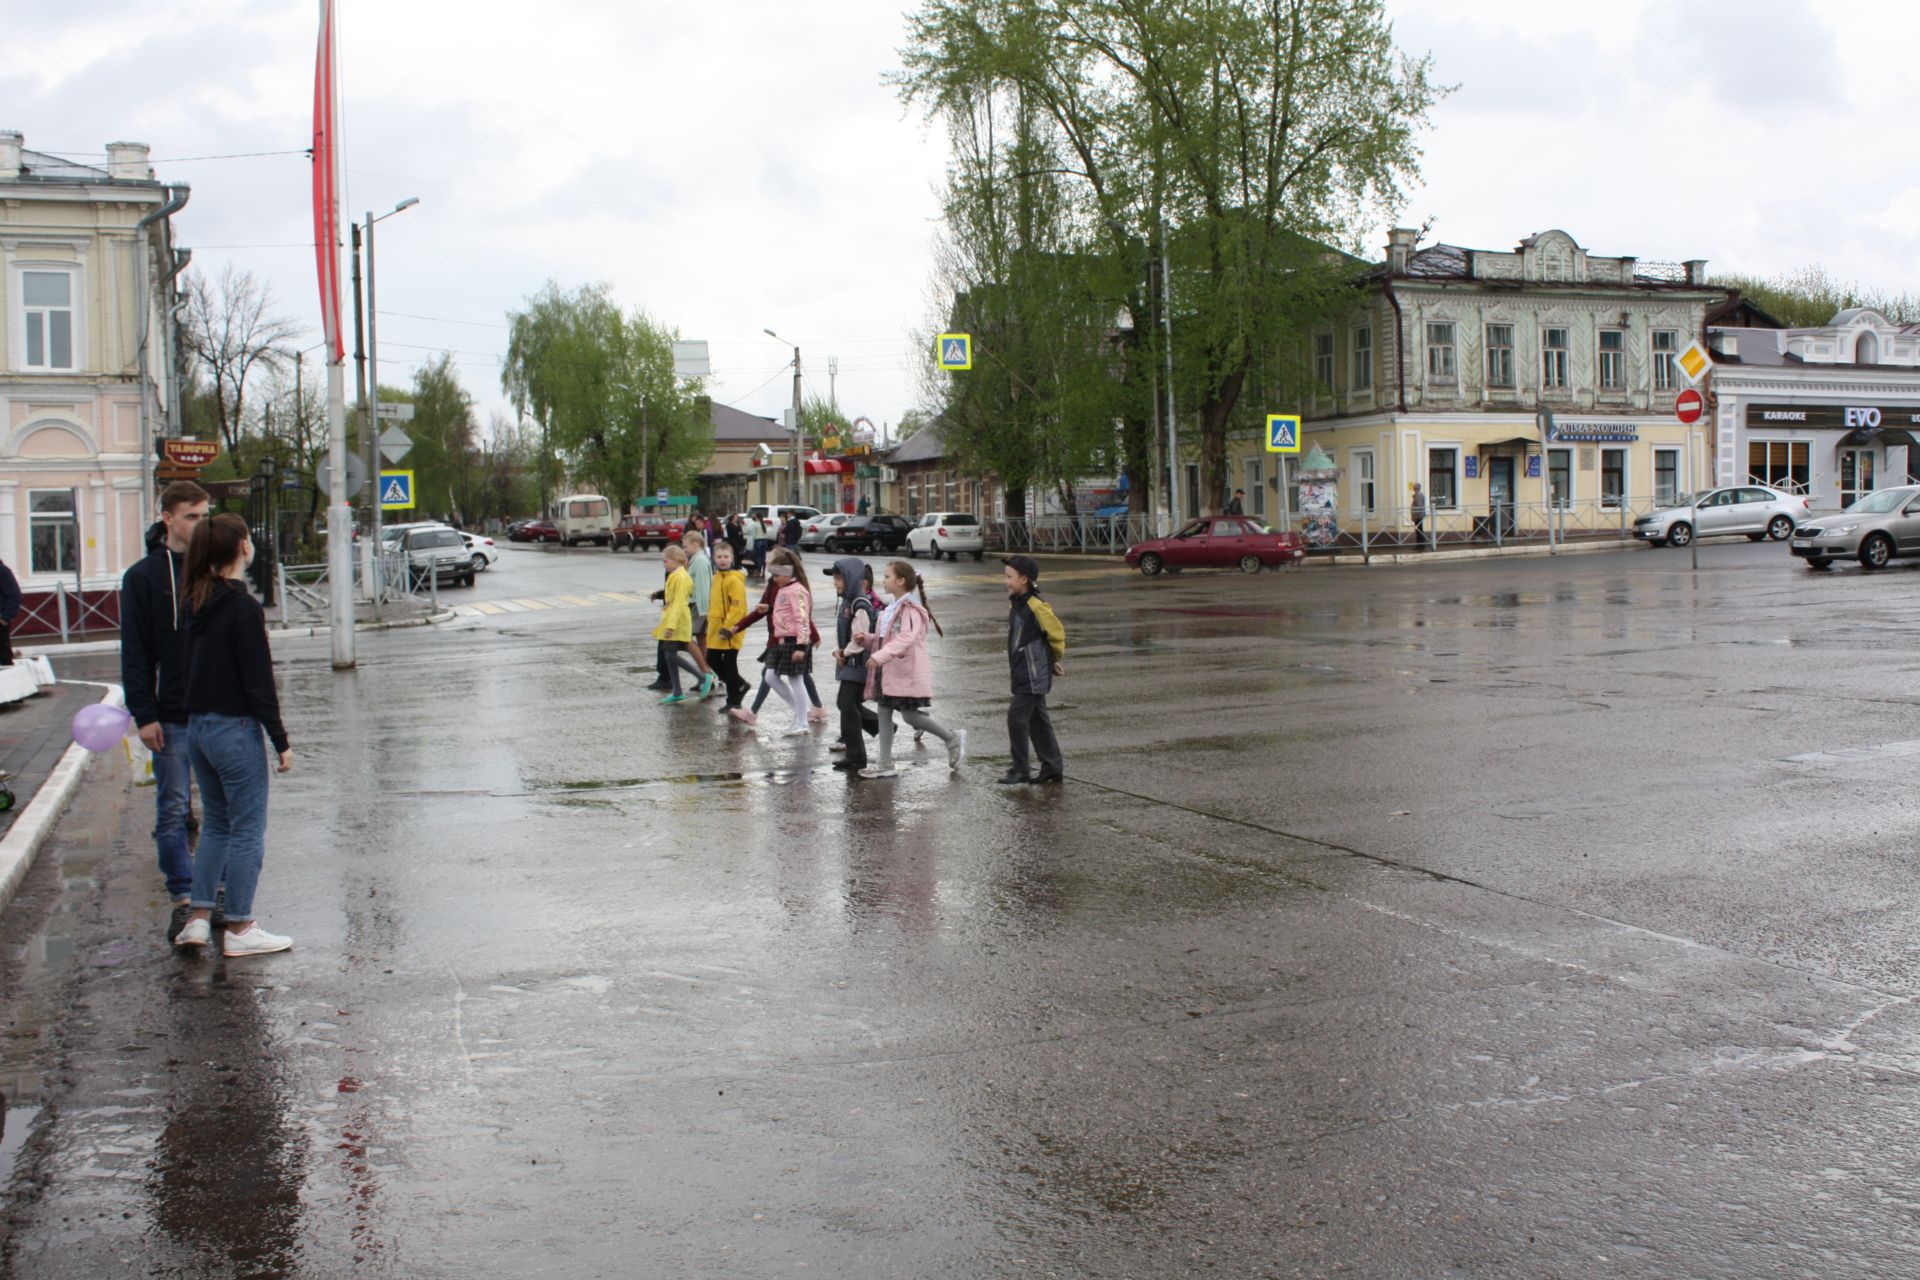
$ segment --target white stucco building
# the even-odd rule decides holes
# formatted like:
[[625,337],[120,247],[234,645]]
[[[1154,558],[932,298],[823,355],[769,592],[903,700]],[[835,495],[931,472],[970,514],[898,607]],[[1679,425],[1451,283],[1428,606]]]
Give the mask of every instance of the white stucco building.
[[1920,326],[1895,324],[1875,310],[1843,310],[1825,327],[1789,329],[1714,327],[1707,340],[1713,355],[1714,477],[1718,484],[1761,483],[1807,495],[1815,510],[1837,510],[1872,490],[1920,479]]
[[152,501],[152,441],[177,414],[176,281],[185,257],[173,248],[170,213],[185,203],[186,188],[157,182],[141,143],[109,143],[104,166],[78,163],[27,149],[20,133],[0,131],[0,553],[29,592],[83,576],[89,587],[109,582],[141,554]]

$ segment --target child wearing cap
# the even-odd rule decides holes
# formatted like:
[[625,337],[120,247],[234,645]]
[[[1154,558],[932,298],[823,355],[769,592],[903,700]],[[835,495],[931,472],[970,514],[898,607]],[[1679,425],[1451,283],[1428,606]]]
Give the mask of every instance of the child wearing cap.
[[[1039,566],[1033,558],[1021,554],[1003,558],[1005,584],[1010,601],[1008,641],[1012,694],[1008,715],[1012,767],[998,780],[1001,785],[1061,783],[1065,762],[1045,703],[1054,677],[1064,675],[1065,631],[1053,611],[1038,593]],[[1040,773],[1030,772],[1029,743],[1039,756]]]

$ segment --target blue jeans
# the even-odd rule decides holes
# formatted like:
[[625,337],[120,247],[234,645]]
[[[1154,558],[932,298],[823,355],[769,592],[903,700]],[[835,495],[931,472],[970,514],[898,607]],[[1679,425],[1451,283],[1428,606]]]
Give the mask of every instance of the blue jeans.
[[157,848],[158,861],[169,897],[176,899],[186,898],[192,889],[194,866],[186,829],[191,769],[188,744],[189,730],[186,724],[162,723],[163,747],[152,753],[152,764],[156,785],[156,822],[153,833]]
[[223,880],[226,888],[224,915],[235,924],[253,920],[253,899],[263,861],[268,799],[268,765],[264,730],[256,718],[203,713],[192,716],[188,738],[189,753],[203,801],[202,826],[194,860],[192,906],[210,910]]

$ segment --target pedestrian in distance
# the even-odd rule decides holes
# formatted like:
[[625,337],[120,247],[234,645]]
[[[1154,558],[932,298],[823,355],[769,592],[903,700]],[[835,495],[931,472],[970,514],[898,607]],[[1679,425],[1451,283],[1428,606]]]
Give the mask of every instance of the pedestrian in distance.
[[173,907],[165,936],[173,944],[190,915],[195,866],[187,832],[192,770],[188,748],[188,626],[185,607],[186,558],[193,534],[209,513],[209,494],[196,483],[181,481],[168,484],[160,494],[161,517],[146,531],[147,554],[125,571],[120,588],[121,672],[127,708],[152,759],[156,808],[153,832],[159,869]]
[[863,494],[859,499],[856,511],[857,514],[863,516],[870,514],[870,501],[868,496]]
[[751,576],[765,578],[767,570],[767,556],[773,544],[774,534],[771,513],[765,518],[750,515],[746,523],[746,534],[750,541],[752,560]]
[[726,522],[725,539],[732,549],[732,562],[736,569],[740,569],[747,563],[746,556],[747,540],[742,517],[736,513]]
[[869,730],[862,724],[867,677],[865,648],[853,644],[853,636],[872,632],[878,618],[870,591],[870,574],[864,562],[856,557],[845,557],[835,562],[830,572],[837,587],[836,646],[832,653],[838,685],[837,705],[840,717],[840,740],[837,746],[845,755],[832,766],[837,770],[856,772],[867,767],[864,733],[878,731],[877,716]]
[[1427,497],[1421,485],[1416,482],[1411,485],[1412,491],[1409,506],[1409,511],[1414,530],[1414,541],[1417,548],[1424,548],[1424,533],[1423,528],[1428,516],[1428,502]]
[[666,586],[652,595],[662,603],[662,616],[652,635],[663,645],[670,692],[659,700],[663,705],[678,704],[689,700],[681,688],[680,677],[683,670],[699,681],[699,696],[705,698],[711,691],[714,680],[711,672],[702,673],[687,652],[692,636],[692,580],[687,571],[688,555],[681,545],[669,545],[661,551],[661,559],[667,570]]
[[715,565],[712,584],[711,605],[706,622],[706,652],[711,669],[726,686],[725,710],[731,712],[740,708],[751,685],[739,675],[738,662],[742,639],[733,628],[747,615],[746,591],[744,573],[734,568],[734,546],[724,541],[714,547]]
[[895,712],[918,733],[931,732],[946,744],[950,771],[958,772],[965,759],[966,731],[949,729],[927,713],[933,697],[928,630],[944,635],[927,602],[924,580],[913,566],[900,559],[887,564],[882,584],[890,601],[870,634],[856,635],[854,644],[868,650],[866,696],[876,702],[878,710],[878,760],[860,775],[871,779],[897,776],[892,752]]
[[[777,571],[770,558],[767,583],[760,602],[737,623],[720,633],[730,639],[737,637],[763,618],[768,619],[769,648],[760,655],[761,669],[760,683],[751,708],[732,708],[728,713],[748,726],[756,724],[759,710],[772,691],[767,662],[772,640],[771,612],[780,592],[795,582],[794,570],[790,566],[783,571]],[[810,718],[816,722],[823,722],[830,717],[823,707],[814,679],[810,671],[801,678],[812,708]],[[809,643],[817,648],[821,638],[809,619]]]
[[203,823],[194,857],[190,916],[175,940],[180,947],[205,947],[211,941],[211,918],[220,888],[225,887],[222,953],[230,958],[288,950],[292,938],[269,932],[255,920],[254,899],[263,864],[269,790],[266,740],[271,742],[280,774],[291,772],[293,755],[281,717],[263,608],[240,581],[254,554],[245,520],[231,513],[200,520],[192,535],[185,561],[185,599],[189,639],[186,696],[188,756],[203,799]]
[[811,673],[813,651],[812,596],[804,566],[797,553],[787,547],[774,552],[769,572],[793,579],[775,598],[770,616],[773,641],[764,657],[768,683],[790,706],[794,719],[785,732],[789,737],[809,733],[809,711],[802,678]]
[[1245,493],[1244,489],[1236,489],[1222,514],[1233,516],[1239,516],[1244,514],[1244,505]]
[[[1008,641],[1012,696],[1008,713],[1011,767],[998,781],[1001,785],[1061,783],[1065,766],[1060,746],[1045,703],[1055,677],[1064,676],[1065,630],[1049,605],[1041,597],[1038,589],[1039,565],[1030,556],[1018,555],[1003,558],[1005,584],[1010,602]],[[1030,773],[1029,745],[1039,757],[1040,773]]]
[[689,529],[683,533],[682,546],[688,557],[687,571],[694,586],[690,600],[692,635],[688,652],[703,676],[712,673],[705,655],[704,639],[706,634],[705,616],[708,611],[712,585],[713,565],[705,536],[699,530]]
[[802,532],[802,522],[796,513],[789,513],[781,529],[781,542],[784,547],[798,554]]
[[11,666],[15,661],[11,639],[12,623],[23,605],[23,595],[14,574],[4,561],[0,561],[0,666]]

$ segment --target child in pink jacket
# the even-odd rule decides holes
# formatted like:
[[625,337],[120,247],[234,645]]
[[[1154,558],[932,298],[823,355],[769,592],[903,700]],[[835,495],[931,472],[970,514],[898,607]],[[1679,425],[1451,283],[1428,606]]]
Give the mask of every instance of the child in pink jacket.
[[924,581],[911,564],[897,559],[887,565],[882,586],[891,602],[879,618],[874,632],[856,631],[849,645],[869,649],[866,697],[877,702],[879,718],[877,758],[873,765],[860,771],[863,778],[889,778],[897,775],[892,759],[893,713],[898,710],[907,724],[920,731],[931,732],[946,743],[950,770],[957,772],[965,758],[966,732],[948,729],[926,713],[932,699],[931,663],[928,648],[928,629],[943,635],[926,602]]
[[793,723],[784,733],[798,736],[809,732],[805,679],[812,670],[811,592],[803,563],[796,552],[784,547],[770,555],[769,573],[793,581],[779,592],[771,610],[770,625],[773,641],[765,656],[767,681],[776,693],[785,698],[793,710]]

